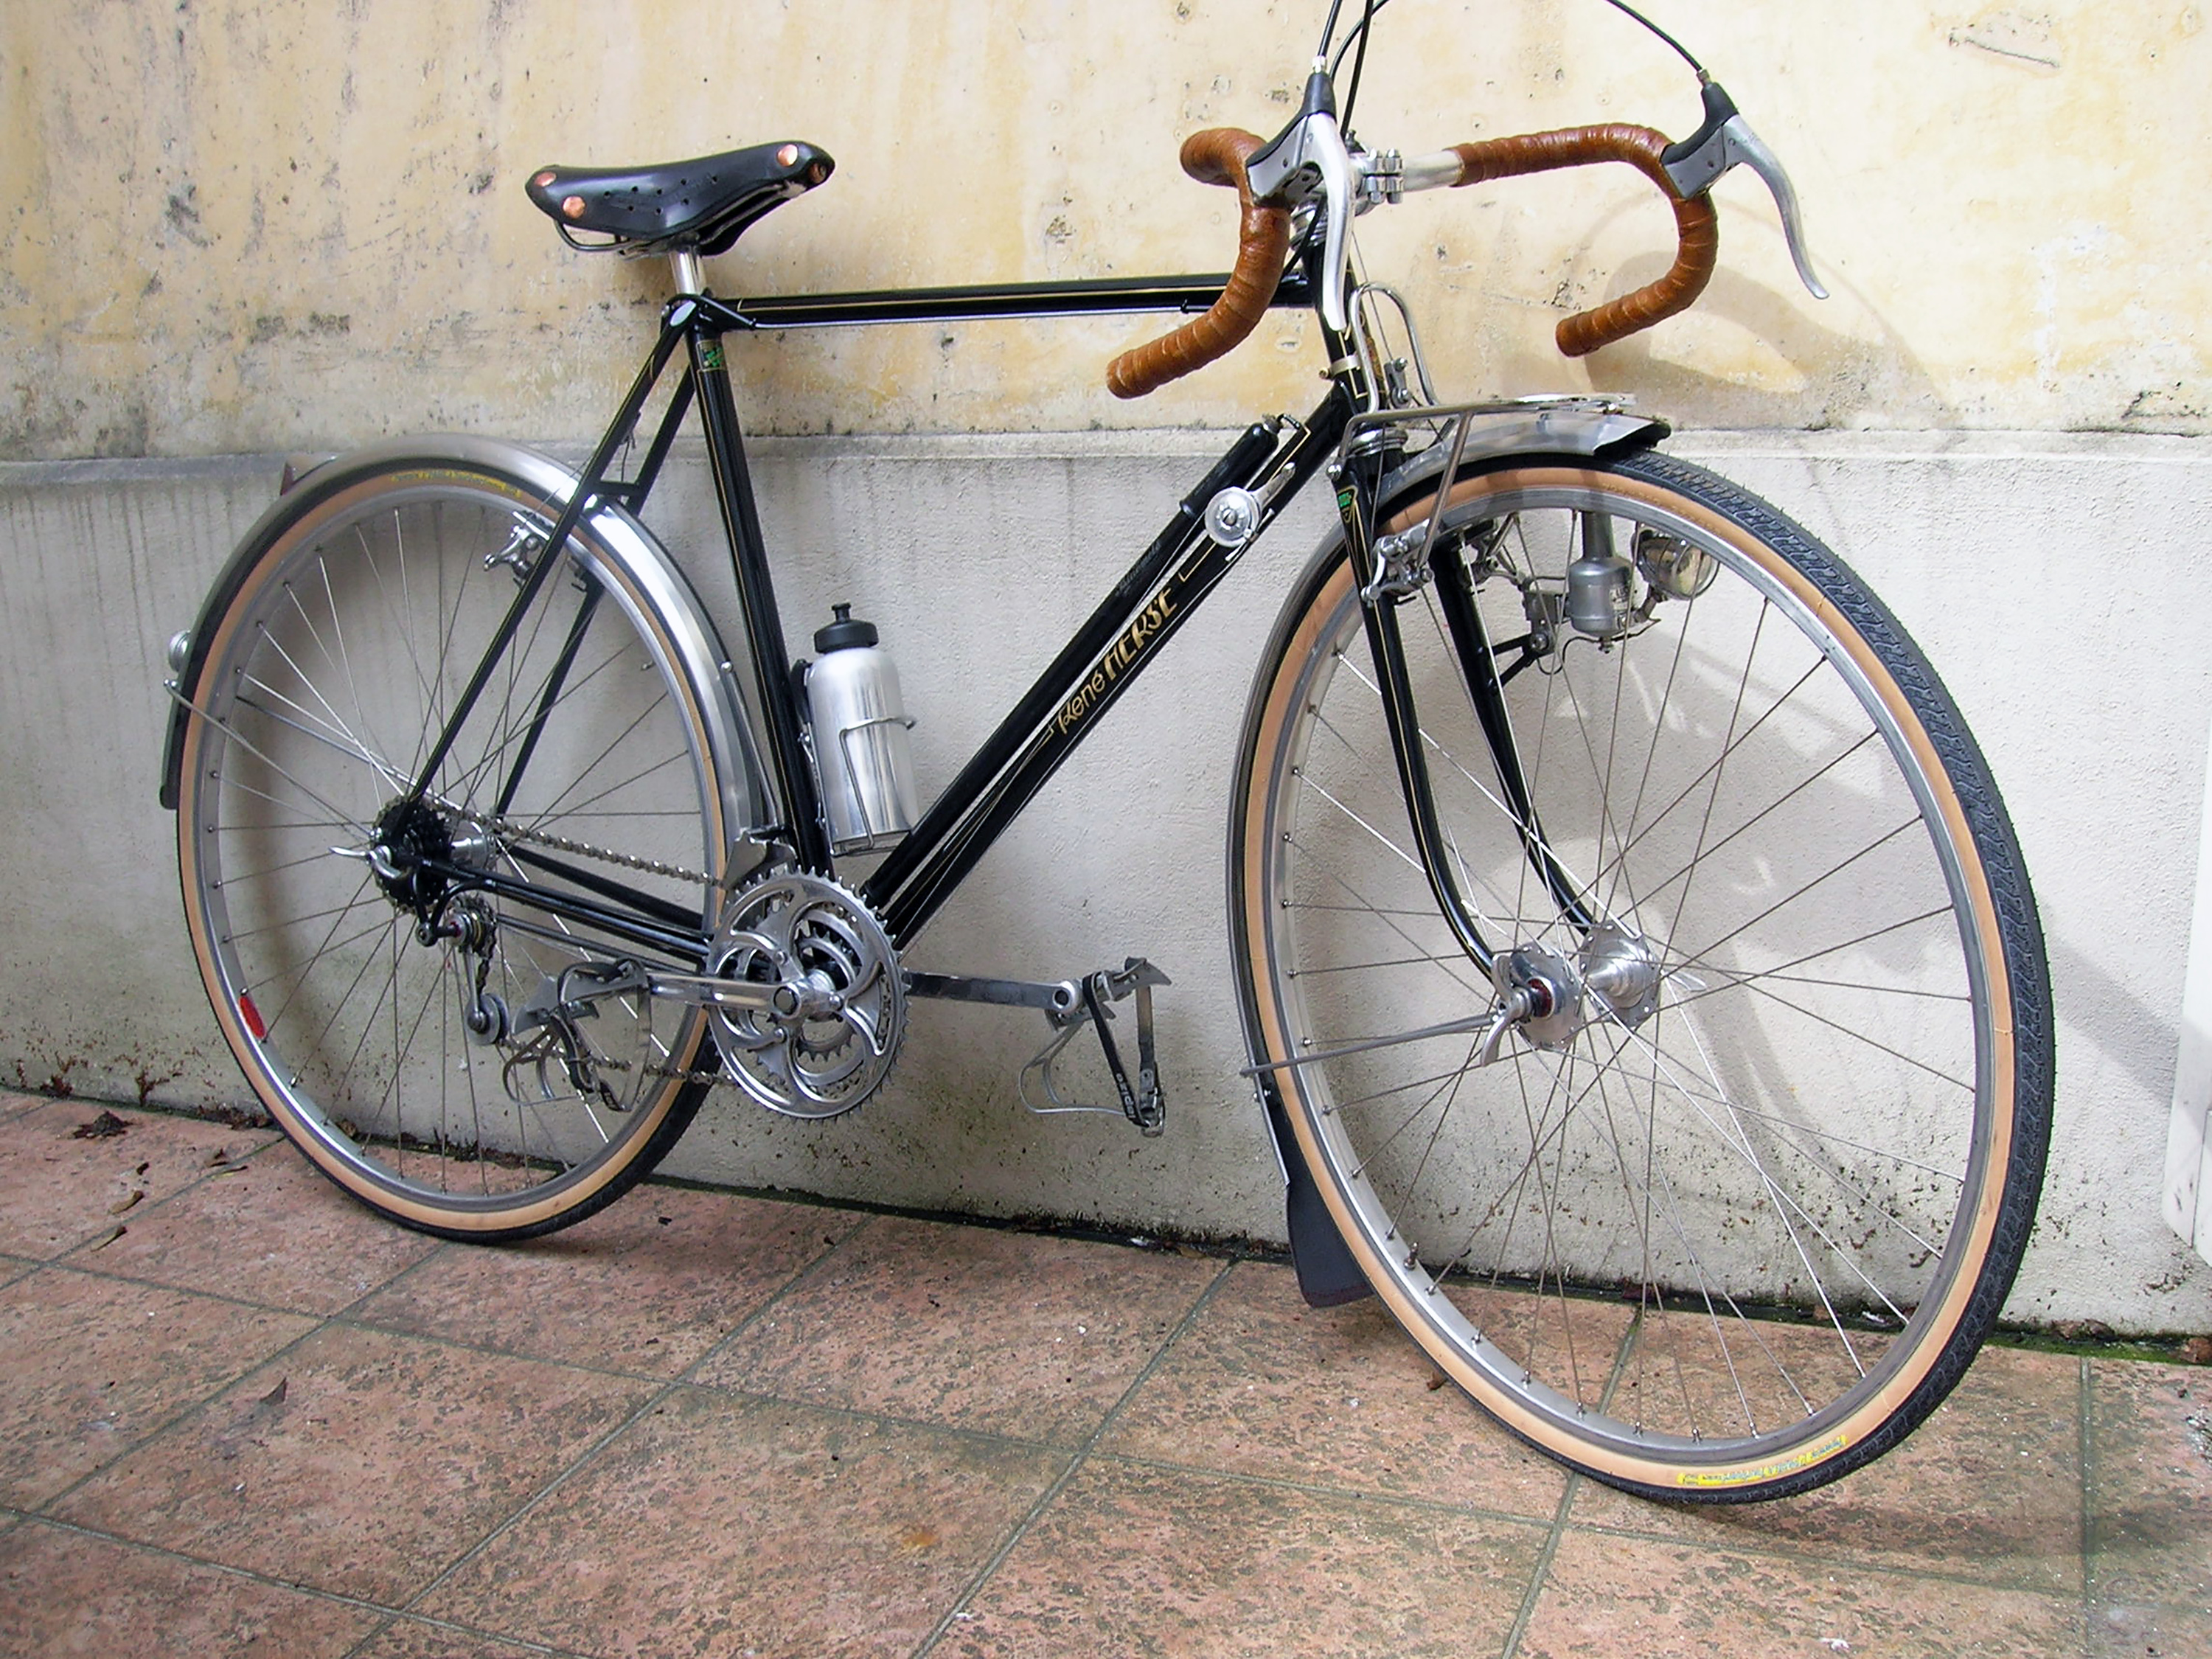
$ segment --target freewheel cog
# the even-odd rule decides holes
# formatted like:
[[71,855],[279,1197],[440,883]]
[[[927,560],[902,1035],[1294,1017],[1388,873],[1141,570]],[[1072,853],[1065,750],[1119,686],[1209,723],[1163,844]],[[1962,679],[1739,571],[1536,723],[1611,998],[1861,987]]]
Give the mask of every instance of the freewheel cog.
[[861,899],[830,879],[802,872],[787,872],[757,883],[735,896],[718,932],[708,969],[714,976],[783,989],[768,1009],[715,1008],[714,1018],[726,1076],[756,1101],[774,1111],[803,1118],[829,1118],[857,1106],[877,1090],[889,1073],[902,1037],[905,1012],[903,978],[888,933]]

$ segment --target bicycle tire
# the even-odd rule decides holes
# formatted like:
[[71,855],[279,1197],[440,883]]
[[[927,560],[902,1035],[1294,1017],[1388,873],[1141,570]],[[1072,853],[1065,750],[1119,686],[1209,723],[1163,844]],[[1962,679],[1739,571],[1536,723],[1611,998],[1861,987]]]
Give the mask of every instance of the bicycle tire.
[[[2040,930],[2018,846],[1987,769],[1948,695],[1893,617],[1838,558],[1772,507],[1699,468],[1652,452],[1607,459],[1517,458],[1463,471],[1449,493],[1441,542],[1473,560],[1490,662],[1511,667],[1510,636],[1547,620],[1511,576],[1559,578],[1595,525],[1683,588],[1709,555],[1711,586],[1692,598],[1662,597],[1624,638],[1603,646],[1559,622],[1556,651],[1533,656],[1503,689],[1539,836],[1567,878],[1557,891],[1524,848],[1429,581],[1399,608],[1438,815],[1457,878],[1492,945],[1548,945],[1579,979],[1569,1031],[1540,1046],[1519,1027],[1488,1067],[1474,1065],[1496,989],[1447,929],[1416,851],[1342,540],[1323,545],[1291,593],[1257,677],[1247,716],[1231,834],[1231,932],[1247,1031],[1340,1231],[1370,1284],[1442,1370],[1516,1436],[1607,1485],[1674,1501],[1738,1502],[1789,1495],[1834,1480],[1893,1448],[1954,1388],[1996,1320],[2024,1250],[2039,1193],[2051,1114],[2051,1018]],[[1385,530],[1425,521],[1434,483],[1382,507]]]
[[[702,1009],[659,1007],[644,992],[605,994],[564,970],[642,956],[512,899],[471,901],[477,939],[420,941],[416,906],[366,860],[380,819],[404,793],[544,544],[572,481],[551,464],[506,447],[460,440],[441,452],[372,451],[313,471],[249,533],[210,602],[181,739],[178,836],[184,907],[203,981],[230,1048],[266,1109],[311,1163],[357,1200],[399,1224],[441,1236],[489,1242],[536,1237],[592,1215],[644,1177],[685,1128],[704,1090],[686,1075],[714,1056]],[[427,794],[421,835],[447,839],[453,860],[585,893],[596,875],[710,928],[730,857],[727,715],[701,671],[721,655],[683,580],[627,515],[599,507],[579,525]],[[483,992],[499,999],[500,1028],[472,1037],[465,1017]]]

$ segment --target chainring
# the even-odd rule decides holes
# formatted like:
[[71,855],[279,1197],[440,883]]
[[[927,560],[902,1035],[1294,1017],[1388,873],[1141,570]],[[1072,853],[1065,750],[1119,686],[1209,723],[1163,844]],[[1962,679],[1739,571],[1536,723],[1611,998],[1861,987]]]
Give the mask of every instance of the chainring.
[[777,1113],[812,1120],[836,1115],[863,1103],[886,1079],[902,1039],[905,1017],[904,982],[895,947],[877,917],[858,896],[828,878],[788,871],[755,883],[733,896],[717,933],[708,969],[714,975],[753,984],[781,985],[792,994],[772,1009],[715,1008],[715,1028],[727,1078],[757,1103]]

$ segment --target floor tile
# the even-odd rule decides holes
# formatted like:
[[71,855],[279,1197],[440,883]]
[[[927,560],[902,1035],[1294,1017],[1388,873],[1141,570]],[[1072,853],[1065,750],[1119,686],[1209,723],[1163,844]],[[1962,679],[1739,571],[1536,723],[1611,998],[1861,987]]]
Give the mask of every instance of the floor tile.
[[695,1362],[791,1277],[852,1229],[858,1218],[848,1212],[648,1184],[593,1218],[550,1237],[507,1248],[452,1248],[372,1298],[352,1316],[362,1321],[536,1357],[673,1376]]
[[27,1259],[0,1255],[0,1285],[3,1285],[36,1269],[40,1264]]
[[696,1380],[807,1401],[1056,1443],[1072,1443],[1092,1432],[1223,1267],[1217,1261],[1105,1244],[883,1217],[854,1235],[824,1267],[702,1368]]
[[331,1328],[248,1376],[165,1436],[93,1479],[55,1510],[64,1519],[307,1585],[386,1602],[413,1594],[641,1403],[651,1384],[374,1332]]
[[2112,1600],[2199,1605],[2212,1601],[2212,1369],[2114,1359],[2091,1361],[2091,1588],[2094,1594]]
[[0,1089],[0,1121],[4,1121],[18,1114],[32,1110],[41,1105],[49,1103],[46,1097],[23,1094]]
[[1465,1504],[1550,1520],[1565,1488],[1565,1474],[1498,1428],[1443,1376],[1376,1300],[1320,1310],[1304,1304],[1289,1267],[1242,1262],[1116,1419],[1101,1451],[1206,1468]]
[[0,1291],[0,1502],[34,1509],[138,1443],[155,1429],[313,1328],[313,1321],[53,1267]]
[[1502,1650],[1545,1534],[1541,1528],[1412,1504],[1333,1496],[1102,1461],[1088,1463],[993,1575],[935,1652],[969,1659],[1020,1655],[1026,1659],[1092,1659],[1100,1655],[1163,1654],[1272,1659],[1285,1654],[1393,1656],[1393,1659],[1460,1659]]
[[203,1288],[276,1307],[327,1316],[349,1307],[440,1247],[439,1241],[398,1226],[351,1200],[289,1146],[273,1146],[259,1156],[234,1164],[133,1223],[127,1235],[100,1252],[100,1268],[184,1287]]
[[1776,1655],[1863,1659],[2050,1659],[2081,1651],[2083,1615],[2080,1600],[1872,1571],[1852,1564],[1791,1556],[1754,1556],[1668,1541],[1629,1539],[1571,1529],[1562,1540],[1519,1651],[1520,1659],[1581,1659],[1597,1654],[1637,1655],[1637,1659],[1775,1659]]
[[403,1618],[360,1649],[351,1659],[545,1659],[548,1650],[537,1644],[527,1647],[451,1626]]
[[[197,1120],[74,1102],[50,1102],[0,1124],[0,1252],[44,1260],[138,1224],[144,1205],[167,1197],[206,1176],[216,1152],[238,1158],[270,1140],[269,1132],[241,1131]],[[125,1126],[121,1133],[82,1139],[77,1132],[106,1118]]]
[[2212,1653],[2212,1607],[2179,1607],[2094,1602],[2087,1612],[2088,1638],[2085,1650],[2087,1659],[2187,1659]]
[[678,1391],[428,1597],[416,1610],[501,1634],[597,1652],[664,1656],[835,1656],[911,1653],[1053,1480],[1060,1460],[1036,1448],[687,1388]]
[[380,1615],[339,1602],[104,1539],[31,1522],[0,1534],[0,1653],[109,1659],[169,1659],[250,1654],[307,1659],[345,1655],[378,1625]]
[[1893,1568],[1932,1571],[2051,1594],[2078,1595],[2082,1589],[2079,1441],[2079,1360],[2069,1356],[1991,1347],[1984,1350],[1957,1390],[1900,1448],[1841,1481],[1800,1498],[1742,1507],[1674,1507],[1633,1498],[1593,1484],[1578,1490],[1571,1518],[1577,1524],[1650,1532],[1709,1547],[1790,1550]]

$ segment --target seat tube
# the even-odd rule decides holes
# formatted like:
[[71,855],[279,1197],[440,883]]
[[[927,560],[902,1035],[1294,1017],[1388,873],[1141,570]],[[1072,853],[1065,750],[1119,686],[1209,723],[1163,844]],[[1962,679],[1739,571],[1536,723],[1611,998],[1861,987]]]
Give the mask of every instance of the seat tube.
[[780,618],[720,332],[695,312],[687,332],[691,368],[718,502],[730,550],[759,698],[769,728],[766,737],[785,811],[787,831],[801,868],[828,874],[833,866],[817,788],[803,739],[804,717]]

